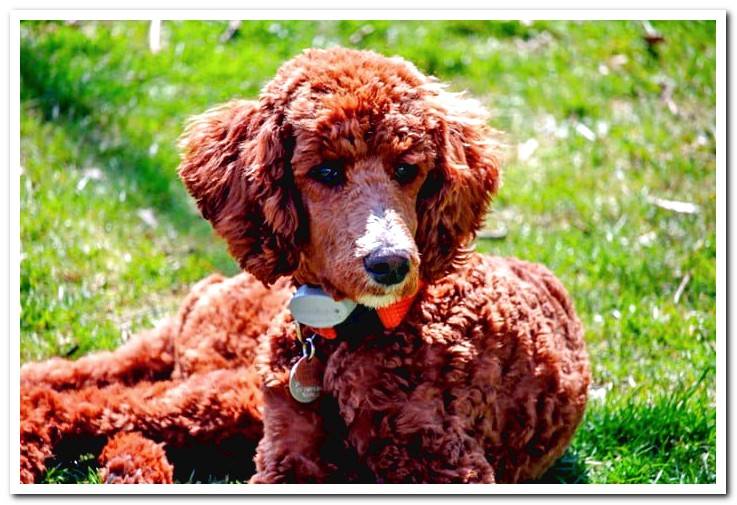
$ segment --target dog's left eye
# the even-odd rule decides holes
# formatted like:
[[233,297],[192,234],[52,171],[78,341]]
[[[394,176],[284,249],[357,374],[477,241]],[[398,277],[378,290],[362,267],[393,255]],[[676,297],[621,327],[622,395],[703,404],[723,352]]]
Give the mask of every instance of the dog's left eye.
[[418,171],[418,167],[416,165],[406,164],[401,164],[396,167],[394,173],[394,178],[401,184],[407,184],[413,180],[414,180],[417,175]]
[[334,162],[323,162],[323,163],[314,167],[309,171],[309,175],[312,179],[328,186],[336,186],[340,184],[344,181],[344,175],[342,170],[338,163]]

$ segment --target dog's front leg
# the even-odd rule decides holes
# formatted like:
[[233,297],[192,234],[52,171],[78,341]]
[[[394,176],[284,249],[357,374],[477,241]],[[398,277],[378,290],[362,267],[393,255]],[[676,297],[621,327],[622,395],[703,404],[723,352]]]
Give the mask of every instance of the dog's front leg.
[[251,479],[250,483],[318,483],[327,481],[336,471],[336,466],[324,460],[322,452],[326,438],[319,401],[309,404],[300,404],[291,397],[288,391],[286,381],[280,382],[264,390],[264,435],[258,446],[255,460],[257,472]]

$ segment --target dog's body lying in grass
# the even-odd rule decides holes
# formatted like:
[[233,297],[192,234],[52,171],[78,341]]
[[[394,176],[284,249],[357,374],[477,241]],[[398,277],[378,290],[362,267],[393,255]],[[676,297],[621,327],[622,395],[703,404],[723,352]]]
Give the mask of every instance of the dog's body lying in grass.
[[[584,412],[589,376],[580,323],[562,286],[545,268],[516,260],[471,255],[465,248],[481,225],[500,178],[495,142],[476,103],[450,94],[406,62],[360,51],[309,51],[284,65],[256,102],[234,101],[195,118],[183,136],[181,176],[203,212],[247,272],[229,280],[214,276],[197,285],[176,317],[113,352],[72,361],[55,360],[23,367],[21,381],[21,480],[34,481],[59,440],[74,435],[111,436],[101,458],[103,477],[110,482],[172,481],[172,469],[159,442],[172,449],[193,440],[214,444],[237,435],[257,443],[255,482],[515,482],[537,478],[565,449]],[[404,300],[410,310],[392,323],[353,325],[317,338],[317,359],[324,361],[321,396],[312,403],[298,403],[289,393],[290,371],[302,357],[298,331],[286,306],[295,284],[319,286],[334,298],[355,300],[368,313]]]

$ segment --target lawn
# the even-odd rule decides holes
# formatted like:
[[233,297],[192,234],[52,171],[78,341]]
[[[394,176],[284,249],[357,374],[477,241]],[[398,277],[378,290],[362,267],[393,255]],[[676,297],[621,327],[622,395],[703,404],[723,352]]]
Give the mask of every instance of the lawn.
[[[511,22],[271,21],[245,22],[232,34],[226,22],[164,22],[159,52],[150,50],[147,22],[23,22],[21,29],[21,362],[57,356],[78,357],[95,350],[114,348],[131,334],[174,311],[190,285],[215,270],[233,274],[238,269],[190,201],[177,177],[175,141],[187,116],[234,97],[253,98],[282,62],[306,47],[349,46],[402,55],[426,72],[451,82],[453,90],[467,90],[491,109],[493,125],[504,131],[508,149],[504,183],[476,247],[486,253],[516,256],[548,265],[569,288],[584,326],[594,374],[587,415],[566,455],[543,478],[548,482],[632,483],[709,483],[715,481],[716,185],[715,127],[715,22]],[[47,482],[95,482],[94,461],[84,454],[75,462],[61,462],[48,472]]]

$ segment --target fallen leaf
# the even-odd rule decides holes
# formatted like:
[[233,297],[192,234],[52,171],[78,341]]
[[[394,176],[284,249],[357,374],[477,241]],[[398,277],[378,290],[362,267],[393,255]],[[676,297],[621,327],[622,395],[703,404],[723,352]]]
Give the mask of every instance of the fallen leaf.
[[102,171],[98,168],[89,168],[84,170],[82,178],[78,182],[76,186],[76,191],[80,192],[86,187],[87,183],[91,180],[100,180],[104,178]]
[[652,47],[665,41],[664,36],[660,33],[653,27],[649,21],[645,20],[641,22],[645,30],[645,34],[643,37],[648,45]]
[[368,24],[363,26],[357,30],[349,37],[349,41],[354,45],[358,44],[368,35],[374,32],[374,27]]
[[676,104],[673,99],[673,92],[675,88],[675,83],[670,79],[663,79],[659,82],[660,90],[660,98],[667,106],[671,113],[677,115],[679,110]]
[[608,61],[608,67],[613,70],[618,70],[625,65],[628,61],[627,56],[622,54],[616,54],[611,57]]
[[674,296],[674,304],[678,304],[681,297],[690,279],[690,273],[687,273],[683,278],[681,282],[678,287]]
[[589,399],[596,401],[601,401],[605,400],[607,393],[607,387],[593,387],[589,389]]
[[500,224],[496,229],[483,229],[477,234],[478,238],[498,240],[506,238],[508,234],[508,228],[504,224]]
[[671,200],[651,196],[647,196],[647,201],[652,204],[663,209],[685,214],[695,214],[699,213],[700,209],[698,205],[690,202]]
[[522,143],[518,144],[517,149],[517,155],[519,160],[524,162],[530,159],[539,146],[539,143],[536,139],[532,138]]
[[242,21],[238,20],[231,20],[228,25],[228,26],[219,39],[220,43],[225,43],[232,39],[235,35],[236,36],[240,28]]
[[638,238],[638,243],[644,246],[648,246],[652,244],[655,240],[657,238],[657,234],[653,231],[648,232],[642,235]]
[[158,221],[152,209],[140,209],[137,213],[138,217],[147,225],[153,228],[158,227]]
[[158,19],[153,19],[155,20],[151,20],[149,28],[149,48],[152,54],[157,54],[161,49],[161,27],[162,21]]
[[596,140],[596,135],[589,127],[582,123],[578,123],[575,128],[576,132],[580,135],[587,139],[587,140],[592,142]]

